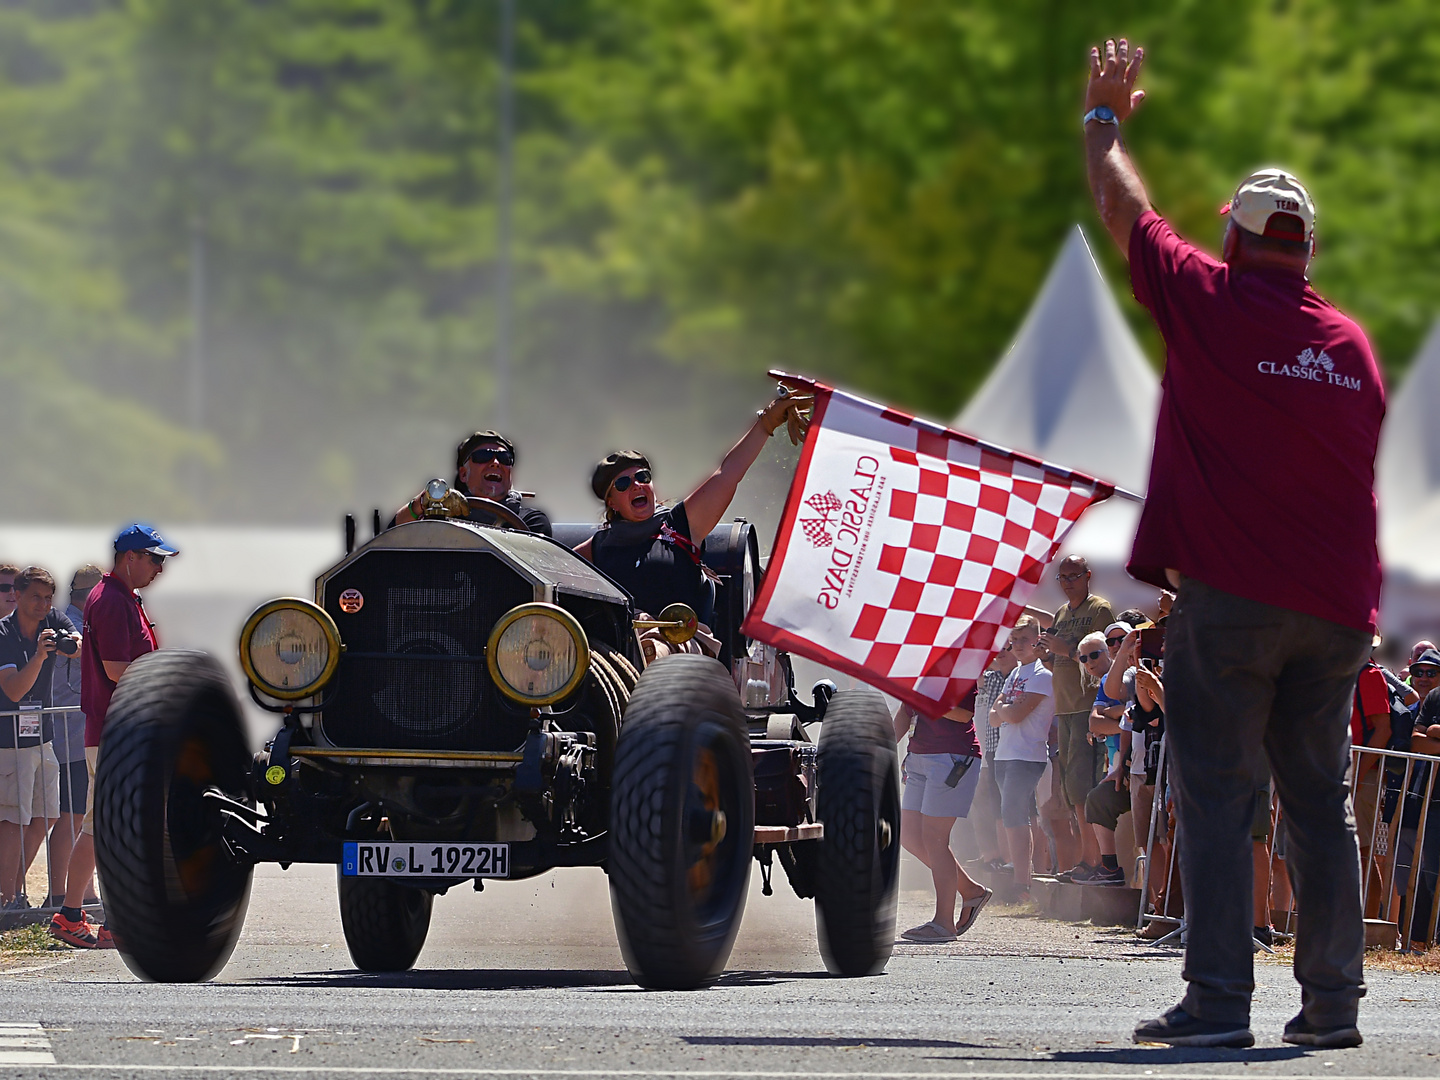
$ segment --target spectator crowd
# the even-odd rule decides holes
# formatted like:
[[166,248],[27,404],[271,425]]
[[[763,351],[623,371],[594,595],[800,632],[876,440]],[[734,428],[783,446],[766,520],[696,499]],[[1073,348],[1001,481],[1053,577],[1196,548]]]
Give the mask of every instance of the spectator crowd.
[[[50,934],[71,945],[88,948],[114,948],[110,934],[83,909],[99,901],[94,874],[92,823],[95,769],[103,725],[111,695],[128,664],[158,646],[138,592],[162,573],[166,559],[177,554],[152,527],[137,523],[124,528],[115,539],[113,567],[107,572],[94,565],[82,566],[71,575],[63,609],[57,603],[57,580],[46,567],[0,562],[0,916],[51,908]],[[40,852],[45,851],[46,894],[32,903],[26,885]]]
[[[950,942],[967,931],[993,893],[977,879],[1003,883],[1006,900],[1030,903],[1036,875],[1083,886],[1147,889],[1140,936],[1154,941],[1172,933],[1184,920],[1184,901],[1175,867],[1175,813],[1161,758],[1165,728],[1164,634],[1173,594],[1162,590],[1151,613],[1134,608],[1118,611],[1090,589],[1091,573],[1084,558],[1072,555],[1056,565],[1056,578],[1067,600],[1056,612],[1027,608],[968,699],[942,718],[927,718],[903,705],[896,715],[896,740],[911,735],[903,773],[905,793],[902,841],[932,872],[937,899],[935,919],[902,934],[911,943]],[[1430,777],[1440,753],[1440,646],[1425,639],[1387,666],[1373,658],[1359,674],[1350,728],[1357,759],[1348,780],[1362,863],[1367,917],[1410,924],[1412,948],[1429,948],[1440,864],[1440,811],[1420,830],[1423,808],[1440,804],[1440,775]],[[1253,934],[1259,949],[1291,937],[1297,914],[1286,866],[1285,820],[1269,781],[1256,786],[1251,835],[1254,871]],[[1133,851],[1122,861],[1118,836],[1128,814]],[[974,853],[974,858],[957,863],[954,849]]]

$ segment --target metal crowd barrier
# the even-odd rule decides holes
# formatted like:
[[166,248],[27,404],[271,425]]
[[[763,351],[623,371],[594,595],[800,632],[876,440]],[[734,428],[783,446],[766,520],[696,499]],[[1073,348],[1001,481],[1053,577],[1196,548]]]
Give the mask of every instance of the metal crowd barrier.
[[[47,918],[58,908],[67,884],[56,872],[55,858],[63,846],[65,865],[80,833],[84,811],[83,800],[75,797],[73,810],[60,809],[61,770],[68,767],[62,759],[84,761],[83,733],[73,736],[68,721],[81,712],[79,706],[0,712],[0,731],[6,731],[8,746],[0,746],[0,830],[10,833],[8,841],[18,840],[19,861],[14,878],[0,881],[0,930]],[[47,719],[54,729],[50,741],[35,743],[32,729],[42,733]],[[42,847],[45,855],[42,871],[34,865]],[[45,888],[42,895],[31,895],[30,884]],[[0,875],[9,875],[13,868],[0,865]],[[32,823],[27,827],[19,823],[28,813]],[[28,785],[28,806],[21,805]]]
[[[1440,814],[1434,824],[1429,822],[1429,812],[1437,796],[1437,757],[1368,747],[1352,748],[1352,799],[1362,853],[1362,892],[1366,916],[1399,923],[1400,950],[1410,950],[1416,939],[1434,944],[1440,917],[1440,904],[1436,903],[1436,880],[1440,865]],[[1372,774],[1379,780],[1370,784]]]
[[[1161,735],[1147,840],[1143,856],[1144,868],[1141,877],[1139,907],[1136,928],[1142,931],[1150,922],[1163,923],[1172,927],[1171,932],[1158,939],[1155,944],[1167,944],[1177,939],[1183,942],[1186,930],[1183,905],[1176,905],[1176,854],[1179,842],[1177,824],[1176,835],[1171,838],[1169,829],[1168,768],[1168,749],[1166,736]],[[1162,910],[1150,913],[1150,887],[1153,875],[1155,848],[1158,835],[1165,835],[1169,841],[1166,856],[1166,870]]]
[[[1398,949],[1408,952],[1417,941],[1435,944],[1440,924],[1440,814],[1430,823],[1430,808],[1440,797],[1437,775],[1440,757],[1366,747],[1353,747],[1351,771],[1351,807],[1355,817],[1362,859],[1362,902],[1366,918],[1398,924]],[[1141,882],[1137,930],[1157,921],[1175,928],[1155,944],[1184,938],[1186,926],[1182,904],[1176,904],[1176,853],[1181,842],[1177,832],[1168,849],[1162,910],[1150,913],[1150,889],[1157,839],[1169,834],[1167,745],[1162,737]],[[1269,851],[1273,858],[1278,825],[1282,817],[1278,795],[1272,791]],[[1292,884],[1290,906],[1282,932],[1292,933],[1297,908]]]

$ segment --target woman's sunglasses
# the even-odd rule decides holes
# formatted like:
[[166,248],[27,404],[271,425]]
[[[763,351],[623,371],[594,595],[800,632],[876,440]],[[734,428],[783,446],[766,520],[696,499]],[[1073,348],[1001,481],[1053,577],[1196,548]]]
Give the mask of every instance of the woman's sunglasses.
[[1090,652],[1078,654],[1077,659],[1082,662],[1087,662],[1095,660],[1106,655],[1105,650],[1098,650]]
[[1112,647],[1117,647],[1122,646],[1125,640],[1124,635],[1112,638],[1106,638],[1106,645]]
[[647,469],[641,469],[631,475],[622,476],[616,479],[612,485],[614,490],[618,492],[623,492],[629,489],[633,483],[648,484],[652,481],[652,472]]
[[515,459],[513,452],[505,449],[483,448],[477,448],[470,453],[469,462],[479,465],[495,462],[507,467],[512,467]]

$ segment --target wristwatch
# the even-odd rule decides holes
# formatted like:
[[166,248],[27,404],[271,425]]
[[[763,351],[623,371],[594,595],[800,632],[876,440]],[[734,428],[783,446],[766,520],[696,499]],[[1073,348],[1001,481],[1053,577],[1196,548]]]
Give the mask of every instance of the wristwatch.
[[1119,126],[1119,121],[1114,112],[1110,107],[1102,105],[1093,108],[1084,115],[1082,126],[1087,125],[1092,120],[1104,124]]

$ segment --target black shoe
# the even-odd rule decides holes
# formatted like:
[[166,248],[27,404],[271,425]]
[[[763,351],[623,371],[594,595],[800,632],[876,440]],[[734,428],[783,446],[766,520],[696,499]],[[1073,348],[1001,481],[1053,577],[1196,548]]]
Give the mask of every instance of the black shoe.
[[1248,1048],[1254,1045],[1254,1037],[1247,1025],[1230,1022],[1209,1022],[1194,1018],[1177,1005],[1159,1018],[1137,1025],[1133,1038],[1136,1043],[1160,1043],[1177,1046]]
[[1302,1012],[1286,1024],[1281,1038],[1284,1043],[1327,1049],[1354,1048],[1363,1044],[1363,1038],[1355,1024],[1329,1027],[1316,1027],[1306,1021]]
[[1253,940],[1267,947],[1273,947],[1275,943],[1275,934],[1272,928],[1268,926],[1256,926],[1252,928]]
[[1106,868],[1102,866],[1093,868],[1089,874],[1082,879],[1077,872],[1073,880],[1079,884],[1094,886],[1116,886],[1123,887],[1127,885],[1125,871],[1120,866],[1113,869]]
[[1093,872],[1094,868],[1087,863],[1082,861],[1075,866],[1068,870],[1054,874],[1056,880],[1063,883],[1076,883]]

